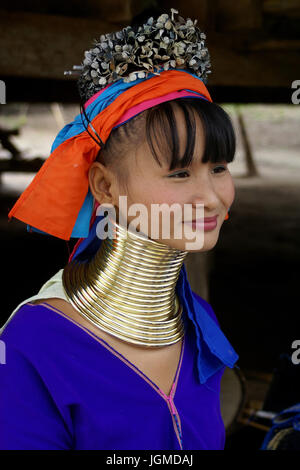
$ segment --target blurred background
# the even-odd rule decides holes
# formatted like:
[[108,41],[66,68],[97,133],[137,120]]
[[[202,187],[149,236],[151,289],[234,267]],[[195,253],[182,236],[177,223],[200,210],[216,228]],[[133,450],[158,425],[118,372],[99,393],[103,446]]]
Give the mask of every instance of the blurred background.
[[240,357],[237,370],[226,370],[222,385],[222,411],[228,436],[226,448],[258,449],[271,424],[272,414],[300,401],[300,367],[291,360],[293,342],[300,339],[299,300],[300,224],[300,106],[295,99],[296,86],[300,89],[300,0],[188,0],[160,1],[110,0],[30,1],[2,0],[0,14],[0,78],[6,86],[0,107],[0,214],[3,269],[1,326],[21,301],[37,293],[43,283],[65,265],[76,240],[68,242],[26,231],[26,225],[15,219],[8,222],[7,214],[48,156],[53,141],[60,129],[79,113],[79,97],[74,79],[63,72],[82,62],[84,50],[90,48],[93,40],[103,34],[121,29],[129,24],[176,9],[185,17],[197,18],[199,27],[207,34],[207,45],[211,56],[212,70],[207,85],[213,99],[231,115],[237,137],[237,150],[234,162],[229,165],[236,186],[236,197],[222,229],[218,244],[211,252],[188,255],[186,265],[192,288],[212,305],[223,330]]

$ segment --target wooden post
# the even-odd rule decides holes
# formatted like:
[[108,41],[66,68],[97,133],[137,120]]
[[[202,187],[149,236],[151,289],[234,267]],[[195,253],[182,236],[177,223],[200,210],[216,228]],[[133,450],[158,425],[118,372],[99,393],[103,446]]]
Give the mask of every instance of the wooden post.
[[242,142],[244,149],[247,168],[247,176],[251,177],[256,176],[258,176],[259,173],[254,159],[250,141],[247,134],[246,127],[243,115],[241,109],[237,104],[235,108],[238,120],[239,126],[241,132]]

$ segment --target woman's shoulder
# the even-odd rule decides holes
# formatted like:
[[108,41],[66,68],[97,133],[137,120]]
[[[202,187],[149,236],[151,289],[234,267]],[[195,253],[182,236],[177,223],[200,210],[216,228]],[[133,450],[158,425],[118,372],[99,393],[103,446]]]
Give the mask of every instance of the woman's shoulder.
[[54,334],[52,324],[57,318],[41,305],[35,305],[26,302],[15,312],[3,329],[0,338],[5,343],[6,357],[5,365],[0,367],[0,387],[2,392],[0,403],[0,419],[3,424],[3,432],[0,432],[0,448],[13,449],[71,449],[72,441],[71,431],[72,425],[67,408],[64,404],[64,384],[60,377],[65,377],[70,365],[69,354],[62,355],[61,345],[63,333],[62,328],[56,328],[56,331],[62,331],[61,335]]
[[[18,309],[3,326],[1,332],[0,339],[13,348],[23,352],[24,354],[44,350],[49,346],[53,345],[66,344],[70,335],[70,330],[73,326],[65,319],[62,311],[60,315],[54,307],[53,299],[46,299],[39,302],[29,302],[22,305]],[[46,300],[53,305],[53,309],[45,304]]]
[[52,310],[74,320],[77,320],[78,315],[73,308],[70,303],[65,300],[61,298],[56,297],[53,297],[49,298],[45,298],[34,300],[27,304],[28,305],[32,306],[36,306],[40,305],[47,308]]

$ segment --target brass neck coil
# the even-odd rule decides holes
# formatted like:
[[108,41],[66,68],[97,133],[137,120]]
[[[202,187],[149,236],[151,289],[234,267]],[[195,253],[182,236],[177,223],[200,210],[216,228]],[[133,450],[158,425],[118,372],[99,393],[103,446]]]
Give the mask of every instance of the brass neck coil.
[[176,343],[184,336],[184,326],[182,318],[182,309],[175,291],[176,283],[183,263],[188,252],[173,248],[126,229],[109,218],[109,231],[115,235],[104,239],[94,257],[86,263],[74,260],[67,264],[63,271],[63,287],[68,300],[77,311],[96,326],[106,332],[127,342],[145,346],[162,346]]

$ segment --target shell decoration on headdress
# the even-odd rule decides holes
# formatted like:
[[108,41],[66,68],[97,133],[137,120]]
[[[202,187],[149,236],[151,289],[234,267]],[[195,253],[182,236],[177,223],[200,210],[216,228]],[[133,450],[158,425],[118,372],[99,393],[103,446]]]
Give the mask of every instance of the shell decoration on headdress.
[[94,47],[84,53],[85,57],[81,66],[72,66],[75,71],[68,71],[64,74],[79,74],[78,87],[81,98],[85,101],[106,86],[120,79],[126,83],[147,77],[149,73],[157,74],[162,70],[179,68],[188,70],[200,78],[206,83],[207,74],[211,73],[210,55],[205,44],[206,35],[196,25],[198,20],[185,19],[179,15],[177,10],[171,8],[171,17],[166,13],[159,16],[156,20],[151,16],[143,25],[136,28],[128,26],[117,32],[101,35],[99,40],[94,40]]

